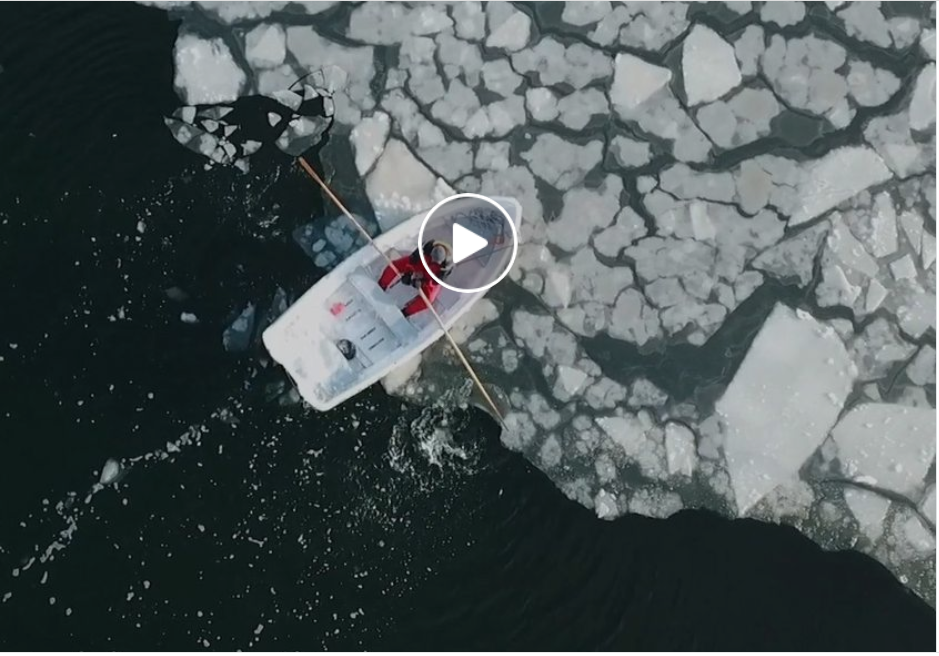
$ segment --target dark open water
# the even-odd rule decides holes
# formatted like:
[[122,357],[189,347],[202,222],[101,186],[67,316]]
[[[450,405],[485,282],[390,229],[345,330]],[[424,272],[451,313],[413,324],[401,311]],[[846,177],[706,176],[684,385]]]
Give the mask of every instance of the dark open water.
[[[430,413],[434,425],[446,414],[465,458],[442,455],[439,467],[420,448],[435,445],[405,430],[422,413],[374,390],[326,416],[278,406],[263,391],[279,375],[263,366],[260,346],[238,356],[221,349],[221,331],[246,302],[268,303],[278,284],[296,295],[320,275],[289,238],[291,230],[321,211],[313,188],[283,157],[255,157],[251,174],[202,169],[202,160],[174,143],[161,118],[175,107],[171,53],[176,30],[162,12],[122,3],[51,5],[2,4],[0,17],[0,396],[0,599],[0,647],[8,649],[462,648],[935,649],[935,611],[904,589],[880,564],[855,552],[827,553],[792,529],[686,511],[666,521],[632,517],[605,523],[567,499],[522,459],[501,449],[494,424],[475,410]],[[155,457],[134,464],[119,485],[86,497],[107,457],[127,460],[150,452]],[[201,433],[196,444],[166,454],[165,444],[188,431]],[[69,544],[46,562],[29,560],[57,540]],[[171,286],[186,290],[186,301],[167,298]],[[196,313],[199,325],[181,323],[181,311]],[[70,540],[58,534],[76,520]]]

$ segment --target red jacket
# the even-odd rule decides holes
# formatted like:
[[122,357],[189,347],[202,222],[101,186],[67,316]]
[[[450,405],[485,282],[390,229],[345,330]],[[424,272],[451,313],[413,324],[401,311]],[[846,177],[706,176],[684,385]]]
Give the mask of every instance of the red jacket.
[[[431,303],[437,298],[441,286],[430,276],[421,259],[418,250],[409,255],[393,260],[393,266],[386,267],[379,279],[378,283],[382,290],[385,290],[400,279],[412,286],[419,286]],[[427,308],[423,298],[419,295],[405,305],[402,311],[404,315],[409,317]],[[429,261],[430,270],[441,279],[445,272],[443,266]]]

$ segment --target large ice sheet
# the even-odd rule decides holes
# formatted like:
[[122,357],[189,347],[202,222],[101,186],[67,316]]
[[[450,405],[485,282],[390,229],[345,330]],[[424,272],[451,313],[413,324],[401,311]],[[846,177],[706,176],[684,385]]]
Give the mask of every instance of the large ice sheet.
[[778,304],[762,327],[730,385],[715,406],[725,425],[725,453],[739,513],[744,514],[773,489],[794,479],[803,463],[819,446],[835,422],[852,386],[856,374],[854,366],[841,340],[835,332],[805,313]]

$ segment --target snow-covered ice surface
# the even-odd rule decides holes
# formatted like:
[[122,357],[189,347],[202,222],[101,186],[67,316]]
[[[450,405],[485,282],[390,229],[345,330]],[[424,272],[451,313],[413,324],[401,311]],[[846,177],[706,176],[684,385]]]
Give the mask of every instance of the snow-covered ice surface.
[[[271,124],[295,141],[319,129],[295,118],[299,105],[323,95],[322,114],[334,120],[321,161],[371,229],[384,229],[454,191],[516,196],[525,216],[517,262],[510,277],[456,331],[473,362],[507,407],[503,444],[524,454],[565,493],[607,520],[629,512],[664,517],[690,506],[795,525],[827,548],[857,548],[879,559],[917,593],[935,603],[935,18],[930,5],[874,3],[487,3],[450,4],[419,3],[318,4],[256,11],[222,3],[195,10],[183,4],[168,9],[183,18],[176,54],[176,82],[184,107],[167,123],[178,141],[222,164],[244,157],[226,151],[227,126],[194,104],[231,103],[240,95],[264,95],[277,103]],[[421,401],[464,381],[460,368],[440,343],[424,355],[384,381],[394,393]],[[339,218],[300,228],[294,236],[319,267],[328,268],[360,243]],[[237,350],[255,321],[252,304],[226,330],[225,344]]]

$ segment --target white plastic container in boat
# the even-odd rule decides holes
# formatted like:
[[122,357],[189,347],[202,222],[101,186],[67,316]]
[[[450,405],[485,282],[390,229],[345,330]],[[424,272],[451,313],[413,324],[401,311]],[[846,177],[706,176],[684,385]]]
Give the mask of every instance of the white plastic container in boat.
[[[420,353],[444,334],[430,311],[424,310],[406,319],[400,310],[418,291],[412,287],[399,283],[382,292],[376,281],[388,262],[369,244],[351,255],[312,287],[262,334],[262,339],[271,356],[286,369],[304,399],[319,411],[329,410],[376,382],[398,366]],[[456,265],[445,280],[449,285],[460,288],[473,288],[486,285],[488,272],[504,270],[512,256],[512,248],[494,250],[487,259],[469,258]],[[426,212],[422,212],[375,238],[376,245],[393,260],[418,248],[418,234]],[[486,292],[462,293],[442,287],[433,304],[448,329],[479,300]],[[450,241],[450,225],[446,220],[448,214],[474,206],[490,212],[498,212],[487,202],[474,199],[462,199],[440,207],[424,234],[424,240],[435,239]],[[492,197],[512,218],[518,232],[521,220],[521,206],[515,198]]]

